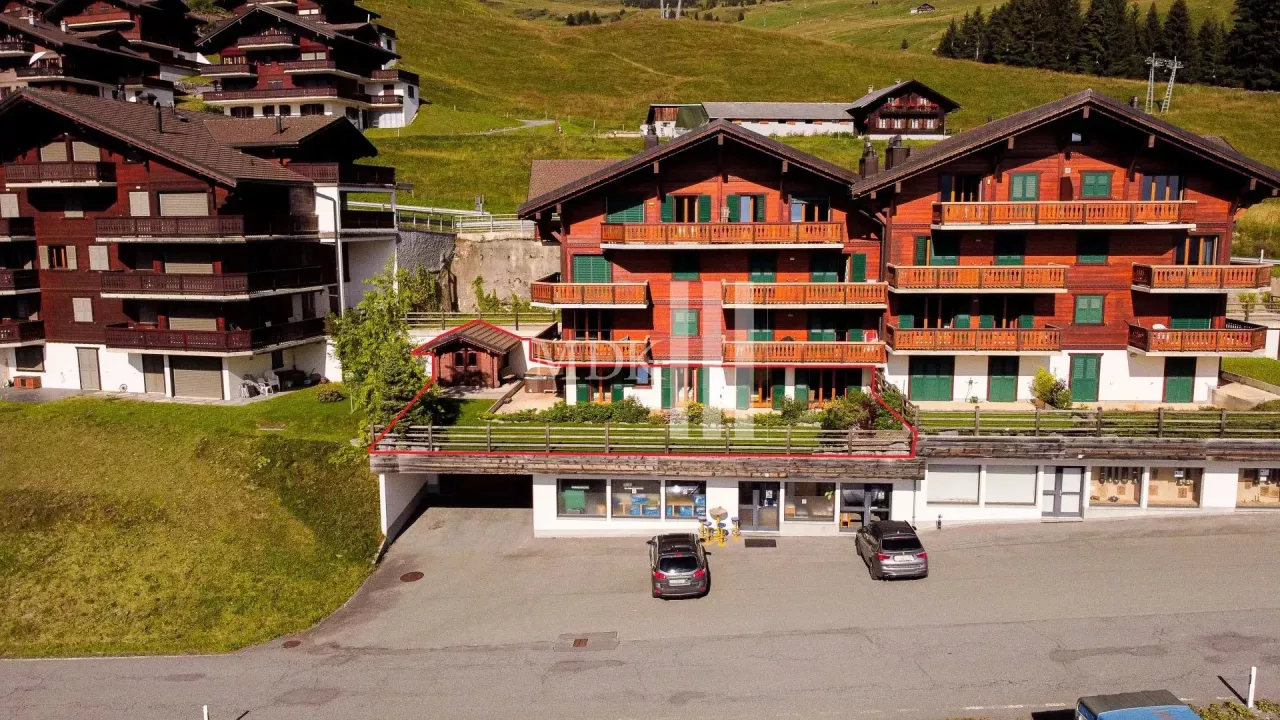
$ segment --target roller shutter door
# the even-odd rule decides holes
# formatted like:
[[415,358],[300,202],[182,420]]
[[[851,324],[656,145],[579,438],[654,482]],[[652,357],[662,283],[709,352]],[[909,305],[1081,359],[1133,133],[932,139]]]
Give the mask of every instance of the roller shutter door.
[[196,274],[212,274],[214,269],[211,255],[208,251],[194,250],[165,250],[165,273]]
[[169,360],[171,369],[174,395],[180,397],[192,397],[222,399],[222,363],[220,358],[215,358],[192,356],[170,356]]
[[208,216],[209,212],[207,193],[162,193],[158,195],[160,216],[175,217]]
[[184,309],[169,316],[169,328],[173,330],[196,331],[214,331],[218,330],[216,314],[212,310]]

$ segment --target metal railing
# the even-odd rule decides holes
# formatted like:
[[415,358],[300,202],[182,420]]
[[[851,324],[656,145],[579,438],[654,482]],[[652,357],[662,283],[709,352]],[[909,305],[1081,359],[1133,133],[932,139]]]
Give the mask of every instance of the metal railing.
[[1266,289],[1270,287],[1272,266],[1268,264],[1262,265],[1154,265],[1135,263],[1133,267],[1132,285],[1155,290],[1162,289]]
[[626,425],[606,423],[602,425],[569,427],[544,424],[491,422],[483,425],[397,427],[377,440],[373,450],[377,452],[500,453],[537,453],[541,454],[608,453],[623,455],[707,455],[792,456],[909,455],[913,439],[909,431],[824,430],[810,426],[783,428],[758,428],[751,426]]
[[1158,202],[1090,200],[1084,201],[984,202],[938,202],[933,204],[933,224],[938,225],[1097,225],[1188,224],[1194,222],[1197,202],[1190,201]]
[[[514,214],[496,214],[447,208],[404,205],[397,205],[393,208],[399,216],[401,229],[444,233],[517,232],[527,237],[533,237],[537,228],[533,221],[523,220]],[[348,201],[348,207],[389,211],[393,209],[392,204],[362,201]]]
[[546,326],[554,323],[558,320],[554,311],[538,309],[531,310],[516,310],[487,313],[479,312],[454,312],[450,311],[438,312],[411,312],[406,314],[406,320],[412,328],[436,328],[445,329],[462,325],[477,319],[496,325],[505,326],[512,326],[516,329],[520,329],[521,325]]
[[1161,408],[1149,411],[1083,410],[990,411],[975,406],[973,410],[941,411],[915,409],[912,413],[913,424],[924,435],[995,436],[1012,435],[1042,437],[1049,436],[1189,438],[1242,438],[1273,439],[1280,435],[1280,412],[1220,411],[1181,411]]

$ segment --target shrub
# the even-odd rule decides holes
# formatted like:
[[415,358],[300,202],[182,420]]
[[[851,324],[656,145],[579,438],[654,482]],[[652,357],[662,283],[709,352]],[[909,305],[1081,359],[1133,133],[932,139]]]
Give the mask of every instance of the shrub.
[[333,384],[327,384],[318,391],[315,398],[321,403],[333,403],[340,402],[346,398],[345,394],[341,390],[341,389]]
[[684,417],[689,425],[700,425],[704,424],[705,406],[697,402],[690,402],[684,409]]
[[1065,382],[1055,376],[1047,369],[1042,367],[1038,369],[1031,383],[1031,390],[1034,397],[1046,405],[1058,409],[1069,409],[1071,405],[1071,391]]
[[778,411],[784,425],[795,425],[814,418],[809,412],[807,399],[786,398],[780,404]]
[[762,413],[749,416],[751,424],[756,427],[767,428],[783,427],[787,424],[779,413]]
[[878,404],[871,398],[859,391],[854,391],[832,401],[819,415],[819,422],[822,428],[827,430],[868,429],[874,425]]
[[650,419],[650,410],[634,398],[626,398],[607,407],[611,408],[611,421],[621,423],[647,423]]
[[1252,409],[1252,411],[1261,412],[1280,412],[1280,400],[1272,400],[1257,404]]

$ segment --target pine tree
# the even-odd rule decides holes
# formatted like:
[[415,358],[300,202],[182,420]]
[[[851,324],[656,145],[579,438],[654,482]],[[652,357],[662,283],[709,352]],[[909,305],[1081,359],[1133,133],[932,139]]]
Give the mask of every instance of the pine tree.
[[1139,34],[1137,45],[1137,53],[1144,59],[1150,56],[1154,53],[1166,58],[1162,45],[1164,36],[1162,24],[1154,3],[1148,7],[1145,26]]
[[1133,26],[1124,0],[1091,0],[1084,22],[1084,51],[1081,56],[1079,68],[1083,72],[1105,76],[1123,76],[1128,74],[1136,54]]
[[985,27],[984,39],[987,48],[983,59],[988,62],[1010,65],[1026,65],[1026,53],[1019,40],[1016,29],[1018,21],[1013,17],[1016,12],[1018,0],[1012,0],[993,9]]
[[964,55],[965,59],[983,60],[987,53],[986,32],[986,21],[979,6],[972,15],[966,14],[961,24],[960,36],[963,44]]
[[938,56],[952,58],[957,58],[958,28],[956,21],[953,16],[947,29],[944,33],[935,51]]
[[1047,10],[1041,24],[1047,32],[1047,38],[1042,55],[1042,67],[1062,71],[1069,71],[1075,68],[1082,50],[1082,32],[1083,22],[1081,0],[1047,0]]
[[1198,68],[1196,75],[1199,82],[1215,85],[1225,84],[1228,80],[1226,62],[1227,43],[1225,31],[1220,21],[1215,18],[1209,18],[1201,25],[1197,38],[1193,61]]
[[1190,61],[1194,51],[1194,42],[1193,27],[1185,0],[1175,0],[1166,17],[1163,32],[1162,50],[1171,58],[1177,58],[1188,66],[1180,75],[1185,72],[1189,81],[1193,81],[1194,68],[1190,67]]
[[1235,7],[1236,21],[1227,39],[1227,57],[1232,65],[1234,80],[1250,90],[1280,90],[1280,3],[1275,0],[1236,0]]

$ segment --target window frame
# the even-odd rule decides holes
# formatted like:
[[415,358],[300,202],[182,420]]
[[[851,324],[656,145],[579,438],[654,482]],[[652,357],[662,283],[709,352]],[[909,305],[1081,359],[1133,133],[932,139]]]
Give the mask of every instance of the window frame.
[[[671,279],[678,281],[696,281],[700,279],[700,254],[696,251],[674,251],[671,256]],[[688,268],[692,266],[692,271]]]
[[698,309],[692,308],[672,308],[670,336],[674,338],[695,338],[699,336],[700,322],[700,313]]
[[[1082,232],[1077,235],[1076,265],[1107,265],[1109,261],[1109,255],[1110,235],[1103,233]],[[1095,250],[1100,248],[1085,248],[1088,243],[1096,243],[1100,246],[1101,252],[1084,252],[1088,249]]]
[[[1080,190],[1081,194],[1080,196],[1081,200],[1111,200],[1114,187],[1114,171],[1084,171],[1080,173],[1081,181]],[[1089,186],[1088,178],[1101,178],[1106,177],[1106,194],[1088,194]],[[1097,192],[1095,183],[1094,193]]]
[[[1073,325],[1096,326],[1105,325],[1106,298],[1106,294],[1078,294],[1074,296],[1073,305]],[[1087,301],[1097,299],[1098,308],[1096,308],[1097,316],[1096,321],[1091,319],[1091,315],[1086,316],[1084,320],[1081,319],[1081,300]],[[1086,307],[1083,309],[1087,313],[1092,313],[1095,309]]]

